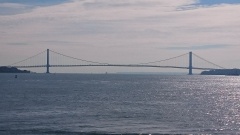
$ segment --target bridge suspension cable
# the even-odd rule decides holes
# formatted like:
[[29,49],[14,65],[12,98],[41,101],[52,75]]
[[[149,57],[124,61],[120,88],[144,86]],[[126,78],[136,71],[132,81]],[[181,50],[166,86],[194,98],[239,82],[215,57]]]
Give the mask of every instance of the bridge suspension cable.
[[139,65],[148,64],[158,63],[163,62],[174,59],[187,55],[189,54],[187,53],[177,56],[166,59],[161,60],[157,61],[150,62],[144,63],[139,63]]
[[51,50],[49,51],[59,55],[69,58],[81,61],[92,63],[97,64],[102,64],[107,65],[110,63],[104,63],[92,61],[81,59],[70,56],[59,53]]
[[194,56],[212,65],[218,67],[216,68],[224,69],[225,69],[225,68],[216,64],[205,59],[193,53]]
[[37,54],[27,58],[18,62],[13,63],[7,66],[11,66],[10,67],[18,64],[26,61],[34,58],[44,53],[46,53],[46,50]]

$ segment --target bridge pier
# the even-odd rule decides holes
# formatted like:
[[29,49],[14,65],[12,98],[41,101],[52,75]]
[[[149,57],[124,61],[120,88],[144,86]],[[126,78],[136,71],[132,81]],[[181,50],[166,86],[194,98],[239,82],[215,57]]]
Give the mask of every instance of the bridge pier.
[[46,69],[46,73],[50,73],[49,70],[50,65],[49,62],[49,49],[47,49],[47,62]]
[[192,67],[193,69],[192,64],[192,52],[189,52],[189,69],[188,67],[189,71],[189,75],[192,75]]

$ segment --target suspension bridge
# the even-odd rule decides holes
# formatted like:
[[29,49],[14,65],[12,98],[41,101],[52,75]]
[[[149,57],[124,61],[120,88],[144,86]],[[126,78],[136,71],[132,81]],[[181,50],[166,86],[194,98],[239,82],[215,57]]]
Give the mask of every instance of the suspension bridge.
[[8,67],[13,67],[21,69],[36,68],[46,68],[46,73],[50,73],[50,68],[59,67],[128,67],[157,68],[167,68],[184,69],[188,70],[188,75],[192,75],[194,69],[199,70],[209,70],[220,69],[224,69],[223,67],[218,65],[203,58],[191,52],[177,56],[161,60],[160,60],[149,62],[133,64],[118,64],[99,62],[82,59],[70,56],[57,52],[48,49],[44,51],[35,55],[15,63],[8,65]]

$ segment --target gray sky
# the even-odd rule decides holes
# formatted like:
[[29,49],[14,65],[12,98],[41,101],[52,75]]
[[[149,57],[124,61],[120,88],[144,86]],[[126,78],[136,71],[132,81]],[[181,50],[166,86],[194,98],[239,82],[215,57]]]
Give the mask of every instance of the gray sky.
[[[54,0],[50,2],[46,0],[41,1],[15,0],[0,0],[0,65],[7,65],[16,62],[43,51],[49,49],[79,58],[94,61],[125,64],[136,63],[141,63],[160,60],[183,54],[191,51],[208,60],[225,67],[230,68],[240,68],[240,6],[238,0],[228,0],[210,1],[204,0],[200,1],[194,0],[68,0]],[[161,70],[137,69],[117,68],[113,69],[99,68],[92,68],[90,72],[102,72],[110,70],[113,72],[132,71],[157,71],[161,72]]]

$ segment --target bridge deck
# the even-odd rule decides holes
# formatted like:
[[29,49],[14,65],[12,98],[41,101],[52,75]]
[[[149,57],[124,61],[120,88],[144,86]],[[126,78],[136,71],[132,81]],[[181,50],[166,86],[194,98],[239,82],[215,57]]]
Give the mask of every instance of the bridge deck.
[[[93,65],[95,64],[92,64],[88,65],[49,65],[49,67],[142,67],[157,68],[169,68],[184,69],[189,69],[189,67],[172,66],[166,66],[150,65],[146,65],[130,64],[101,64],[103,65],[99,64]],[[14,66],[12,67],[21,68],[34,68],[43,67],[47,67],[47,65],[34,65],[30,66]],[[192,67],[192,69],[205,70],[213,70],[213,68],[206,68]]]

